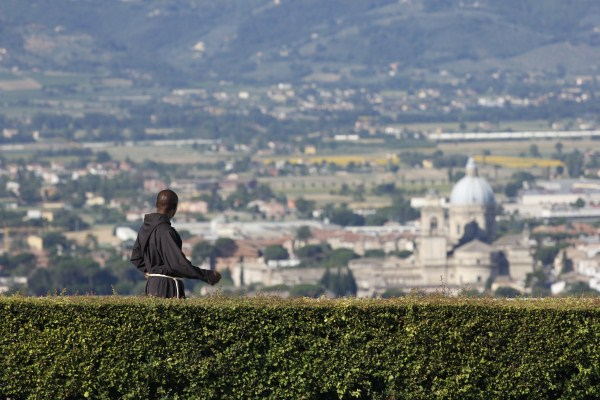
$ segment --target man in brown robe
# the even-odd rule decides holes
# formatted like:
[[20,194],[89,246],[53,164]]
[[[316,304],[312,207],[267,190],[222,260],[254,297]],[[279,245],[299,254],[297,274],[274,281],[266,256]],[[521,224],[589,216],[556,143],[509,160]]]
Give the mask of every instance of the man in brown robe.
[[185,298],[183,282],[181,278],[199,279],[213,285],[219,282],[221,276],[219,272],[196,267],[186,258],[182,251],[182,239],[176,230],[171,226],[170,221],[177,211],[178,197],[172,190],[166,189],[158,193],[156,200],[156,213],[146,214],[131,254],[131,262],[141,271],[145,273],[147,279],[146,288],[146,295],[167,298]]

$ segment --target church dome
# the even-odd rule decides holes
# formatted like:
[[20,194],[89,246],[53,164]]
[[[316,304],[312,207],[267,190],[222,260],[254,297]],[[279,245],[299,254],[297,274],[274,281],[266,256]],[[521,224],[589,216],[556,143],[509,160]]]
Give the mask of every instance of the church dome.
[[495,197],[492,189],[488,182],[483,178],[478,176],[477,167],[472,157],[469,159],[466,166],[466,175],[456,183],[452,190],[450,200],[450,205],[474,205],[491,206],[495,205]]

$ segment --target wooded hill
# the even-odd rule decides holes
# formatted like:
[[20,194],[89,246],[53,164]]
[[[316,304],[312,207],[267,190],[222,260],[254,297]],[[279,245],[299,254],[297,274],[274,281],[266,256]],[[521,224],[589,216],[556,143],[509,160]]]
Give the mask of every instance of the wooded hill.
[[509,70],[516,73],[538,70],[592,73],[600,61],[600,4],[593,0],[426,0],[302,0],[218,0],[144,1],[138,0],[5,0],[0,3],[0,48],[4,48],[0,65],[7,68],[58,70],[126,76],[147,74],[164,82],[176,84],[224,79],[235,81],[272,82],[316,79],[322,81],[343,79],[364,84],[389,79],[390,63],[401,72],[447,70],[461,74],[474,71]]

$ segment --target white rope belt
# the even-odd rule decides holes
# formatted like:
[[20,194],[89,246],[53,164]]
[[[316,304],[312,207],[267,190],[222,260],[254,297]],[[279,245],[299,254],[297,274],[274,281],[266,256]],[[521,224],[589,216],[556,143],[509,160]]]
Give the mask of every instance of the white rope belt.
[[171,276],[160,274],[148,274],[149,277],[159,277],[168,278],[174,280],[176,285],[177,295],[178,300],[180,297],[180,292],[179,283],[181,280],[180,278],[176,278]]

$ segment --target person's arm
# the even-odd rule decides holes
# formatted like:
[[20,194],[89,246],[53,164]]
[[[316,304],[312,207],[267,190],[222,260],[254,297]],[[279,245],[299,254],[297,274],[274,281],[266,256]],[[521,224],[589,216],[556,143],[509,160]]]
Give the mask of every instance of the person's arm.
[[167,267],[171,269],[171,274],[175,277],[198,279],[202,280],[212,285],[218,283],[221,278],[220,273],[211,270],[199,268],[193,265],[185,256],[176,243],[177,238],[177,234],[172,228],[164,231],[160,232],[160,240],[161,254],[163,258],[163,262]]
[[143,254],[139,240],[139,238],[137,238],[134,245],[130,259],[130,260],[136,267],[136,268],[142,272],[146,273],[147,269],[145,265]]

